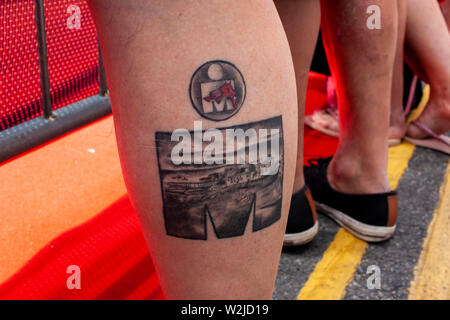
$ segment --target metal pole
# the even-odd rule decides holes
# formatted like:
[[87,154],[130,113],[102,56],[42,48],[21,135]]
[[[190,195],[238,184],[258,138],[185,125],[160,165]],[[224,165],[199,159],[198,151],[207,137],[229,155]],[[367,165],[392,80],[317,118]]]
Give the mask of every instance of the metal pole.
[[35,0],[35,16],[37,32],[38,50],[39,61],[40,71],[40,77],[42,100],[42,108],[44,117],[52,119],[52,103],[51,98],[49,78],[48,61],[47,48],[46,37],[45,24],[44,11],[43,0]]
[[108,92],[108,88],[107,87],[105,70],[103,60],[101,53],[100,47],[98,44],[98,49],[99,59],[98,57],[99,63],[99,86],[100,92],[98,93],[102,96],[106,96]]

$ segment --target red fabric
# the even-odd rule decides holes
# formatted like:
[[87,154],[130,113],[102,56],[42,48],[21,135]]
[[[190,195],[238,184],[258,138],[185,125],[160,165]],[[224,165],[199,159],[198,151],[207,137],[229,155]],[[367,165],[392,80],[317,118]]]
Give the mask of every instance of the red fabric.
[[[156,274],[135,214],[129,201],[128,197],[123,197],[92,220],[61,235],[44,248],[17,273],[0,287],[0,299],[164,299]],[[68,289],[66,283],[71,274],[66,272],[69,265],[76,265],[80,267],[81,273],[81,289]]]
[[[22,269],[6,282],[0,286],[0,299],[163,299],[163,295],[136,216],[130,203],[128,197],[123,197],[90,221],[63,234],[55,239],[39,252]],[[326,136],[316,131],[305,128],[305,161],[311,158],[322,157],[327,157],[333,154],[337,145],[337,139]],[[319,74],[311,73],[308,89],[306,113],[310,114],[316,109],[326,106],[325,76]],[[81,273],[81,290],[68,290],[66,283],[69,276],[66,272],[69,265],[76,265],[80,267]]]

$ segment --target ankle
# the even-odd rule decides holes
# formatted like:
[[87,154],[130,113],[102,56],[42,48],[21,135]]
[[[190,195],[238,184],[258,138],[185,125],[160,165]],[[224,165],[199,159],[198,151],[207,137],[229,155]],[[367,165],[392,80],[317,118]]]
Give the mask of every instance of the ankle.
[[[436,82],[438,83],[434,83],[430,84],[430,99],[434,98],[439,100],[446,101],[450,104],[450,82],[444,83]],[[448,80],[450,81],[450,76]]]
[[369,162],[365,162],[359,157],[334,157],[328,168],[327,174],[330,185],[336,190],[344,193],[355,194],[380,193],[390,191],[386,169],[385,169],[379,165],[374,165]]
[[[293,190],[292,194],[294,194],[298,192],[303,189],[305,185],[305,181],[303,175],[303,174],[300,176],[296,176],[294,181]],[[302,169],[303,171],[303,168]]]
[[429,104],[433,106],[437,116],[444,119],[449,119],[450,117],[450,87],[449,90],[436,89],[436,90],[431,89],[430,99]]

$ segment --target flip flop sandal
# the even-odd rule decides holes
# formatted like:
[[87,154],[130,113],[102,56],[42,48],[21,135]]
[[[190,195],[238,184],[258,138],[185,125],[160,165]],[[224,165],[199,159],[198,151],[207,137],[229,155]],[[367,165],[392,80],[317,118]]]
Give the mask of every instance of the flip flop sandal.
[[[315,111],[313,115],[307,116],[305,118],[305,124],[314,129],[327,135],[338,138],[339,134],[338,113],[336,105],[336,96],[333,82],[329,76],[327,79],[327,99],[329,107],[325,109]],[[450,137],[443,135],[438,135],[421,122],[417,121],[410,122],[415,125],[423,131],[427,133],[430,137],[423,139],[416,139],[405,135],[404,140],[418,146],[427,148],[448,154],[450,154]],[[415,91],[418,81],[418,77],[415,75],[412,81],[407,104],[404,112],[405,116],[410,112]],[[388,139],[388,146],[394,146],[398,145],[403,141],[400,139]]]
[[428,134],[429,138],[420,139],[412,138],[405,135],[404,140],[417,146],[427,148],[444,153],[450,156],[450,137],[443,135],[438,135],[421,122],[417,121],[410,122],[423,131]]
[[[315,130],[332,137],[339,138],[339,127],[338,120],[334,116],[330,114],[330,108],[315,111],[313,115],[305,116],[304,121],[306,125]],[[400,139],[389,139],[388,142],[389,147],[395,146],[400,144],[402,140]]]
[[339,136],[339,128],[338,117],[337,102],[336,91],[334,83],[332,77],[328,76],[326,79],[326,94],[328,107],[324,109],[314,111],[313,115],[305,116],[304,120],[305,124],[315,130],[323,133],[330,136],[338,138]]
[[313,115],[306,116],[304,119],[305,124],[313,129],[330,136],[338,138],[339,136],[339,127],[338,120],[334,116],[329,113],[329,108],[324,109],[315,111]]
[[[313,115],[309,115],[304,117],[304,121],[306,125],[313,129],[329,136],[339,138],[339,129],[338,114],[336,92],[335,87],[333,81],[331,77],[327,77],[326,88],[328,107],[320,110],[316,110]],[[398,145],[401,143],[401,139],[389,139],[388,142],[389,147]]]
[[[418,139],[406,136],[405,135],[404,140],[417,146],[427,148],[444,153],[450,155],[450,137],[443,135],[439,135],[434,132],[424,124],[417,120],[409,123],[414,125],[428,135],[428,137],[423,139]],[[412,104],[413,94],[418,81],[418,77],[414,76],[412,83],[407,105],[404,112],[405,116],[409,113]],[[424,106],[427,102],[424,101]]]

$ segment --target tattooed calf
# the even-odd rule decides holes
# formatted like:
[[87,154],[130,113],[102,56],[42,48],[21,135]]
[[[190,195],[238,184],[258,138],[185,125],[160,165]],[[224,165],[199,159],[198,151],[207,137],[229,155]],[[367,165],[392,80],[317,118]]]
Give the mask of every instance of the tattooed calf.
[[[202,121],[194,121],[194,131],[193,135],[186,129],[178,129],[172,132],[171,137],[171,141],[180,141],[172,148],[171,155],[171,160],[174,165],[187,164],[228,164],[245,164],[247,155],[249,164],[257,164],[258,162],[268,166],[260,166],[261,175],[272,175],[278,173],[279,159],[279,139],[280,129],[259,129],[258,131],[253,128],[247,128],[245,131],[240,128],[227,128],[222,130],[214,129],[209,129],[204,132],[202,132]],[[267,149],[269,140],[270,135],[270,155]],[[204,142],[212,142],[204,147]],[[246,146],[246,139],[248,139],[248,146]]]
[[[266,228],[280,219],[281,213],[284,155],[282,116],[232,127],[215,129],[211,136],[211,130],[202,131],[198,126],[192,133],[186,130],[170,132],[156,132],[155,136],[158,155],[158,161],[163,201],[163,209],[166,231],[168,235],[182,238],[207,240],[207,219],[210,219],[215,235],[219,238],[242,236],[251,217],[253,232]],[[236,132],[241,132],[245,139],[240,139]],[[210,142],[212,135],[215,141]]]
[[204,118],[215,121],[222,121],[231,117],[237,113],[241,107],[245,99],[246,93],[246,88],[245,81],[240,71],[230,62],[218,60],[206,62],[196,70],[191,79],[189,90],[190,97],[192,105],[197,112]]

